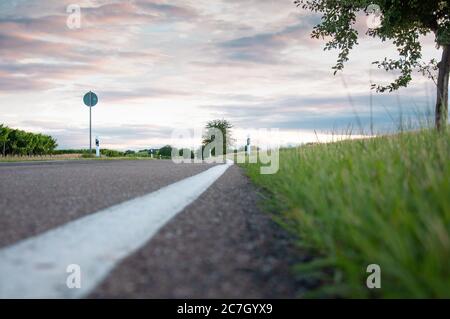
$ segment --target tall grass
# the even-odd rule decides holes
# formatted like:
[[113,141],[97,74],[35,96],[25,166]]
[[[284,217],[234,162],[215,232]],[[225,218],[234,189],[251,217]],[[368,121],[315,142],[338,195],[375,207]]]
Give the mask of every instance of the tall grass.
[[[316,145],[282,150],[280,154],[280,171],[274,175],[259,175],[259,164],[246,164],[245,168],[252,180],[268,192],[269,197],[266,203],[273,210],[279,212],[283,224],[299,238],[299,243],[310,250],[315,257],[309,264],[300,264],[296,270],[298,275],[319,279],[322,285],[309,296],[374,297],[393,298],[450,297],[450,133],[439,134],[430,129],[416,132],[366,139]],[[381,268],[381,289],[370,290],[366,286],[366,267],[370,264],[378,264]]]

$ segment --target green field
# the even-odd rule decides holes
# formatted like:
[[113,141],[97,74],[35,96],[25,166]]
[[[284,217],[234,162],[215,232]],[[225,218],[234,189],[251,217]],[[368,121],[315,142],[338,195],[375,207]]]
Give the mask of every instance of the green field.
[[[311,262],[300,264],[294,269],[296,276],[317,280],[318,287],[310,292],[308,296],[331,297],[372,297],[389,298],[450,297],[450,133],[440,134],[430,130],[376,138],[315,145],[281,150],[280,155],[280,171],[274,175],[260,175],[259,164],[248,164],[244,166],[249,176],[260,188],[265,198],[264,206],[275,215],[276,219],[298,239],[299,248],[314,256]],[[381,268],[381,289],[367,289],[366,284],[366,267],[370,264],[378,264]]]

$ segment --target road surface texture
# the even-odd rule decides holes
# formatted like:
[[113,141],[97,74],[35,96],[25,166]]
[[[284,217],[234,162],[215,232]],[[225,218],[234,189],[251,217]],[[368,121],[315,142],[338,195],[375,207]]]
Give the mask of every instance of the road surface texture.
[[83,216],[113,205],[151,192],[184,178],[200,173],[212,166],[199,164],[174,164],[170,161],[111,161],[57,161],[50,163],[0,163],[0,205],[1,209],[0,220],[0,247],[11,244],[21,239],[38,234]]
[[[238,166],[231,166],[211,186],[160,229],[146,244],[118,263],[87,297],[92,298],[296,298],[305,284],[294,280],[289,268],[304,258],[294,249],[292,241],[281,228],[272,221],[269,216],[258,209],[258,194]],[[13,164],[0,164],[0,248],[6,247],[19,241],[39,234],[117,204],[158,190],[176,182],[209,170],[213,165],[201,164],[175,164],[170,161],[76,161],[69,162]]]

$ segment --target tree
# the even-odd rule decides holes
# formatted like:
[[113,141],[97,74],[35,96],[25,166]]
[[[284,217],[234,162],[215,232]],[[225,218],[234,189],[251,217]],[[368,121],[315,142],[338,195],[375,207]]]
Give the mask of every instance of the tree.
[[179,150],[179,156],[184,158],[185,159],[195,159],[195,152],[188,148],[184,148]]
[[50,136],[45,135],[45,140],[44,138],[45,144],[44,143],[45,147],[44,146],[45,154],[47,154],[52,153],[57,147],[58,146],[57,141],[56,139]]
[[[417,70],[433,79],[437,87],[437,94],[435,114],[435,125],[439,131],[447,125],[448,111],[448,91],[450,67],[450,5],[448,0],[295,0],[294,2],[298,7],[322,14],[321,22],[312,31],[312,38],[331,38],[325,45],[325,50],[338,49],[339,53],[337,63],[333,68],[336,72],[344,68],[344,63],[349,60],[348,56],[351,49],[358,44],[358,32],[354,27],[357,13],[363,11],[370,13],[367,9],[380,8],[382,13],[381,25],[376,28],[367,30],[367,34],[382,41],[392,40],[399,53],[399,59],[386,59],[374,62],[378,67],[388,71],[398,70],[400,74],[393,82],[386,86],[378,85],[371,86],[379,92],[393,91],[406,86],[412,81],[412,71]],[[428,63],[422,62],[422,46],[418,37],[429,33],[433,33],[437,47],[442,49],[442,58],[438,64],[434,59]],[[436,81],[433,71],[438,71],[438,76]]]
[[159,148],[158,154],[164,157],[166,157],[171,158],[172,154],[172,146],[168,145],[165,146],[160,149]]
[[[226,120],[222,119],[223,120],[216,120],[210,121],[206,124],[205,129],[206,127],[206,132],[203,137],[203,141],[202,142],[203,146],[207,145],[213,142],[215,138],[214,130],[218,130],[222,133],[223,141],[223,154],[226,154],[227,149],[233,144],[233,140],[231,130],[234,126]],[[214,149],[212,155],[215,155],[215,149]]]
[[16,129],[11,129],[4,125],[0,125],[0,140],[2,151],[2,155],[5,156],[10,154],[15,155],[38,155],[49,154],[53,152],[57,146],[56,140],[52,137],[47,135],[30,133]]
[[11,131],[12,130],[5,126],[0,124],[0,143],[2,143],[2,153],[3,157],[6,156],[6,145],[8,141],[8,137]]

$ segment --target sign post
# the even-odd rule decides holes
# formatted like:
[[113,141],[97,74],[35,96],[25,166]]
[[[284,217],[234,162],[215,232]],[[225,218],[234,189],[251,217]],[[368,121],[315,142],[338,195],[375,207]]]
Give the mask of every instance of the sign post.
[[100,143],[99,138],[100,137],[96,136],[95,145],[96,143],[96,157],[100,157]]
[[85,105],[89,107],[89,141],[90,139],[89,148],[89,154],[92,154],[92,107],[94,107],[98,102],[98,98],[96,94],[90,91],[86,93],[83,99]]

